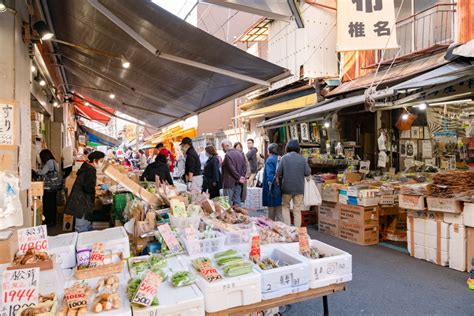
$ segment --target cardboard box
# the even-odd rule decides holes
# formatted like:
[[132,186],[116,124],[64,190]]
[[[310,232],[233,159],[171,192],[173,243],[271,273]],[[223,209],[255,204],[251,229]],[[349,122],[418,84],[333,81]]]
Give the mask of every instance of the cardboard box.
[[385,216],[394,215],[398,215],[399,213],[399,207],[397,206],[390,206],[384,205],[386,206],[379,206],[379,216]]
[[442,213],[443,215],[443,221],[446,223],[451,224],[464,225],[464,213],[457,214],[451,213]]
[[466,251],[466,263],[467,271],[469,271],[474,268],[474,264],[473,266],[472,262],[474,259],[474,228],[470,227],[466,227],[467,244]]
[[461,213],[463,210],[463,202],[455,200],[451,198],[428,197],[427,200],[428,209],[431,211],[436,211],[448,213]]
[[339,194],[338,187],[333,185],[329,185],[331,186],[324,186],[322,189],[322,200],[325,201],[329,202],[333,202],[337,203],[338,201]]
[[385,231],[386,237],[388,240],[395,241],[407,241],[407,219],[406,215],[396,215],[398,216],[394,216],[387,226],[386,230]]
[[407,210],[407,216],[410,217],[418,218],[423,219],[429,219],[434,220],[443,221],[443,213],[437,212],[426,211],[421,211]]
[[379,215],[378,214],[378,206],[372,207],[353,206],[351,205],[339,204],[340,220],[343,221],[354,223],[361,225],[367,225],[365,226],[373,225],[378,226]]
[[403,195],[401,193],[399,196],[399,207],[411,210],[425,210],[426,206],[425,197],[423,196]]
[[323,202],[319,207],[319,216],[337,220],[339,220],[340,216],[339,209],[337,206],[337,203],[327,202]]
[[450,227],[449,252],[449,267],[456,270],[461,271],[466,271],[466,231],[465,226],[456,224],[451,224]]
[[44,182],[40,181],[36,181],[38,182],[31,182],[30,192],[30,196],[33,197],[42,197],[44,193]]
[[4,230],[1,232],[10,231],[11,231],[11,234],[9,238],[4,240],[0,240],[0,264],[10,263],[13,261],[15,254],[18,250],[18,241],[17,232],[16,228],[12,228],[10,229]]
[[344,221],[340,221],[339,236],[341,238],[352,242],[361,245],[373,245],[378,244],[379,240],[379,229],[378,225],[376,226],[369,226],[361,225],[354,223]]
[[339,220],[323,216],[319,216],[319,231],[323,233],[337,237],[339,237]]
[[381,197],[380,195],[379,204],[382,205],[393,205],[395,202],[395,195],[382,195]]
[[17,166],[18,164],[18,146],[14,145],[0,145],[0,170],[3,171],[8,171],[17,172],[18,170]]
[[411,231],[408,238],[407,236],[407,244],[411,244],[412,240],[411,239],[413,235],[414,239],[414,245],[417,246],[421,246],[427,248],[435,249],[435,250],[439,248],[441,251],[445,252],[449,252],[449,241],[451,240],[444,238],[437,238],[437,236],[433,236],[420,233],[416,232],[413,233],[415,234],[411,234],[410,235]]

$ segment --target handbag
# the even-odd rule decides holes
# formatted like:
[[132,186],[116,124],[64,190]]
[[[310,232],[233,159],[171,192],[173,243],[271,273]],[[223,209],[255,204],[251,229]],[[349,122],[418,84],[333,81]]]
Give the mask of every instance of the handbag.
[[63,189],[63,181],[62,177],[59,172],[56,168],[56,163],[54,163],[54,168],[53,170],[48,172],[44,177],[44,190],[50,192],[57,192]]
[[321,205],[322,201],[320,193],[312,177],[306,177],[305,179],[304,196],[304,205],[308,206]]

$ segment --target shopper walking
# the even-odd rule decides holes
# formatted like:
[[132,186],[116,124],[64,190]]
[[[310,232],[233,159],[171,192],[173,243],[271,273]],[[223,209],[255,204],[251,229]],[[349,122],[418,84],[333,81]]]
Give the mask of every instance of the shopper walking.
[[305,158],[299,154],[300,150],[300,146],[297,139],[291,139],[286,146],[286,153],[282,158],[277,169],[277,179],[282,192],[282,214],[284,222],[289,225],[291,224],[290,215],[290,203],[292,200],[293,206],[294,226],[301,227],[301,211],[303,204],[304,196],[304,185],[305,177],[310,175],[311,171]]
[[200,161],[199,156],[193,146],[192,141],[189,137],[185,137],[180,144],[182,152],[186,154],[185,171],[185,180],[189,189],[187,190],[201,192],[202,190],[203,178],[201,170],[201,165]]
[[156,182],[156,176],[158,176],[160,181],[173,186],[173,182],[169,168],[168,162],[168,158],[160,152],[156,157],[154,162],[148,165],[140,178],[141,181],[147,180],[145,181]]
[[234,148],[239,151],[242,155],[244,159],[245,165],[245,177],[246,181],[242,186],[241,199],[242,204],[246,201],[247,195],[247,186],[249,182],[249,178],[251,174],[250,164],[246,156],[243,151],[243,146],[240,142],[236,142],[235,144],[234,142]]
[[281,193],[276,180],[276,174],[278,163],[279,158],[278,153],[278,145],[275,143],[271,143],[268,148],[268,157],[265,163],[263,174],[262,193],[262,205],[268,207],[268,217],[273,220],[282,220],[281,208],[282,200]]
[[220,163],[219,161],[217,152],[215,146],[210,145],[205,148],[206,155],[209,157],[205,164],[203,177],[204,176],[203,188],[202,191],[209,193],[211,199],[220,195],[220,190],[222,186],[220,167]]
[[59,165],[52,153],[49,149],[44,149],[39,154],[42,165],[42,169],[37,171],[37,175],[43,176],[45,186],[44,190],[43,199],[43,214],[45,218],[44,224],[50,227],[56,225],[57,209],[57,194],[62,188],[62,179],[60,173]]
[[232,147],[232,143],[228,140],[224,140],[222,143],[222,148],[225,153],[225,156],[222,167],[222,178],[224,193],[224,195],[228,197],[231,204],[240,206],[241,202],[242,187],[246,180],[245,176],[246,172],[245,160],[242,153]]
[[[90,218],[93,212],[95,203],[95,197],[97,176],[95,172],[103,168],[105,154],[99,151],[95,151],[88,155],[88,162],[84,162],[78,171],[76,180],[72,188],[71,193],[68,198],[64,212],[75,217],[75,232],[84,232],[92,229],[92,224],[88,219]],[[108,186],[104,184],[99,187],[105,190]]]
[[247,141],[247,145],[248,151],[246,154],[247,161],[249,162],[250,171],[250,175],[248,179],[248,186],[254,186],[254,182],[258,168],[258,150],[254,145],[254,140],[252,139],[248,139]]

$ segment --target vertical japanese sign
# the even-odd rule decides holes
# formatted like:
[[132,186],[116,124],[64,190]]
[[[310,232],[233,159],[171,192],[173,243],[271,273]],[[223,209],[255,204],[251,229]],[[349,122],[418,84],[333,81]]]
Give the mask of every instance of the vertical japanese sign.
[[47,228],[45,224],[40,226],[36,226],[23,229],[19,229],[17,232],[18,236],[19,252],[24,253],[30,249],[47,252],[48,250]]
[[395,9],[393,0],[337,0],[337,51],[349,51],[398,48],[395,24]]
[[0,311],[0,316],[14,316],[20,308],[27,307],[37,304],[39,295],[38,291],[39,283],[39,268],[33,268],[29,269],[5,270],[2,274],[2,285]]
[[14,145],[14,110],[15,102],[12,100],[8,100],[0,99],[0,145]]

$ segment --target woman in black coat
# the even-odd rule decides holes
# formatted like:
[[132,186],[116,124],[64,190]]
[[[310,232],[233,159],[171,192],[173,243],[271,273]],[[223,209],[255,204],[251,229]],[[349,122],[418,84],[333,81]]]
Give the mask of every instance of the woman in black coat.
[[204,168],[203,181],[203,192],[208,192],[211,199],[215,197],[220,196],[220,190],[222,186],[220,164],[218,157],[217,152],[214,146],[210,145],[205,148],[206,154],[209,157],[206,163]]
[[103,168],[105,154],[99,151],[95,151],[88,155],[88,162],[84,162],[77,173],[77,178],[72,188],[71,193],[68,198],[64,212],[75,217],[75,232],[81,232],[91,230],[92,226],[90,221],[88,219],[93,212],[95,203],[96,182],[97,180],[96,170]]
[[156,176],[158,176],[162,182],[166,181],[169,185],[173,185],[173,181],[171,177],[169,166],[167,163],[167,158],[164,154],[160,153],[156,157],[154,162],[148,165],[140,178],[141,181],[147,180],[145,181],[155,182]]

